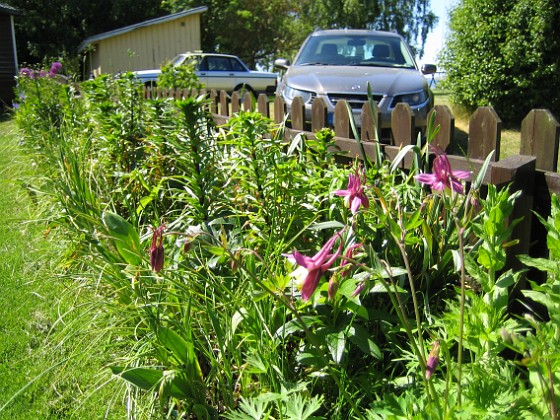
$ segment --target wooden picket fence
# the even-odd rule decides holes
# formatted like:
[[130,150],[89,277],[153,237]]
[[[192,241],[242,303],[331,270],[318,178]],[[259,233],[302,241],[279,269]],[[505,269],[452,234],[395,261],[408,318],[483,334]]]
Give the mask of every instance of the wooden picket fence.
[[[466,155],[448,155],[453,170],[468,170],[475,174],[479,172],[487,156],[494,150],[492,161],[483,181],[484,185],[493,184],[500,188],[509,187],[511,192],[522,190],[521,196],[516,202],[512,219],[524,218],[522,222],[514,227],[513,238],[519,239],[519,243],[508,250],[508,268],[520,268],[516,255],[527,254],[537,257],[546,257],[546,232],[534,214],[534,212],[545,218],[550,215],[551,194],[560,194],[560,176],[557,172],[558,151],[560,135],[560,125],[552,114],[546,109],[534,109],[522,120],[520,149],[518,155],[500,159],[500,147],[502,122],[492,107],[481,107],[470,117]],[[258,112],[278,123],[286,120],[286,108],[282,98],[278,97],[272,102],[262,93],[254,103],[251,95],[247,94],[242,98],[235,92],[229,96],[225,91],[215,92],[176,90],[146,89],[145,98],[180,98],[192,95],[207,94],[209,99],[209,110],[217,124],[224,124],[234,114],[241,110]],[[408,104],[399,103],[391,114],[391,138],[388,144],[382,144],[383,159],[393,160],[404,145],[416,143],[416,136],[413,112]],[[327,110],[322,100],[314,100],[312,112],[312,122],[305,121],[304,106],[299,97],[293,101],[288,127],[283,131],[287,141],[302,133],[308,138],[314,138],[314,133],[327,125]],[[352,138],[350,119],[345,101],[338,101],[334,115],[334,127],[336,146],[350,158],[362,158],[358,142]],[[431,112],[435,112],[435,123],[440,129],[433,142],[446,151],[455,150],[454,118],[448,106],[437,105]],[[367,102],[362,111],[360,136],[363,149],[370,159],[375,160],[374,117]],[[413,159],[409,156],[402,160],[403,169],[409,168]]]

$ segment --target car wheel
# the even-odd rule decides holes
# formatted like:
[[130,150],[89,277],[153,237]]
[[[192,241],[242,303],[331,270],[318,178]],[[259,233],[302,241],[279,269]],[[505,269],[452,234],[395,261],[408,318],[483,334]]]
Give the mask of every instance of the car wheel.
[[255,98],[255,94],[251,87],[247,85],[243,84],[245,85],[240,85],[235,88],[233,91],[238,93],[240,99],[240,103],[243,103],[244,97],[246,93],[250,93],[254,102]]

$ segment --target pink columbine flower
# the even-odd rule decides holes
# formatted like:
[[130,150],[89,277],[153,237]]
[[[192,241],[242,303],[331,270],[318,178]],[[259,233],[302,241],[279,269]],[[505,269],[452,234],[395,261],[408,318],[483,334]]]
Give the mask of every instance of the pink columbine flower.
[[347,189],[334,191],[335,196],[336,195],[345,197],[345,205],[350,208],[353,215],[357,212],[362,204],[365,209],[369,208],[369,201],[364,190],[364,185],[366,182],[366,176],[364,172],[356,169],[354,174],[349,174]]
[[437,155],[433,163],[433,173],[427,173],[416,175],[415,179],[424,184],[428,184],[435,191],[442,191],[447,188],[451,189],[456,192],[463,194],[464,192],[464,188],[460,180],[465,180],[469,178],[472,172],[462,170],[452,171],[449,160],[446,154],[438,148],[432,147]]
[[162,224],[160,227],[153,229],[153,233],[151,246],[150,251],[150,263],[152,270],[157,273],[162,270],[164,263],[163,233],[164,227],[165,229],[165,224]]
[[340,244],[336,252],[331,254],[332,249],[337,238],[340,238],[340,234],[336,233],[332,238],[328,240],[317,254],[311,257],[303,255],[295,250],[291,254],[284,254],[289,260],[299,266],[291,275],[299,280],[301,284],[302,299],[305,301],[309,299],[316,289],[320,279],[325,272],[330,268],[336,259],[340,255],[342,244]]

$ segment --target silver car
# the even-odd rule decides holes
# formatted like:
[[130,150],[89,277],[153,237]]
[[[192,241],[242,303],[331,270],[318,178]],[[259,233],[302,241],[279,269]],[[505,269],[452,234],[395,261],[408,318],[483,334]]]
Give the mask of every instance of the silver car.
[[436,65],[426,65],[419,70],[409,47],[403,37],[395,33],[379,31],[359,30],[343,30],[323,30],[312,33],[303,44],[292,63],[285,59],[276,59],[275,66],[286,71],[278,84],[277,94],[283,97],[289,110],[294,97],[300,96],[305,104],[307,121],[311,119],[311,105],[316,98],[322,98],[327,105],[329,118],[331,122],[336,103],[340,100],[347,100],[353,111],[354,118],[358,126],[360,125],[361,110],[367,99],[367,85],[370,83],[374,98],[382,115],[381,128],[390,128],[390,114],[398,102],[407,102],[414,111],[416,126],[425,127],[428,113],[433,106],[433,96],[424,75],[436,73]]

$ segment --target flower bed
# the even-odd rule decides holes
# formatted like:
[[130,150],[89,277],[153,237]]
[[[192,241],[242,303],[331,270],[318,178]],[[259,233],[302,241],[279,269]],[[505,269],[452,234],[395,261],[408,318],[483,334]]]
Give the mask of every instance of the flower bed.
[[[505,249],[517,241],[510,236],[517,221],[508,221],[518,194],[481,185],[491,155],[478,174],[452,170],[448,157],[438,150],[432,169],[430,143],[436,129],[430,128],[426,145],[407,146],[415,161],[410,170],[400,170],[399,160],[354,161],[349,167],[337,164],[333,132],[324,128],[312,140],[299,136],[289,143],[282,141],[281,127],[255,112],[240,112],[224,126],[217,127],[209,116],[204,96],[175,100],[145,100],[133,76],[103,77],[83,83],[78,89],[48,77],[19,77],[20,100],[16,118],[25,135],[24,143],[49,176],[48,191],[53,198],[52,222],[66,233],[75,249],[72,272],[80,286],[92,288],[99,296],[99,311],[109,311],[116,321],[106,329],[119,344],[112,370],[116,379],[129,383],[131,400],[139,388],[152,397],[151,410],[175,417],[278,418],[410,418],[556,416],[558,388],[558,259],[558,202],[549,220],[542,220],[549,231],[550,260],[522,259],[525,265],[548,271],[548,280],[512,294],[525,272],[505,270]],[[509,311],[512,301],[523,301],[522,314]]]

